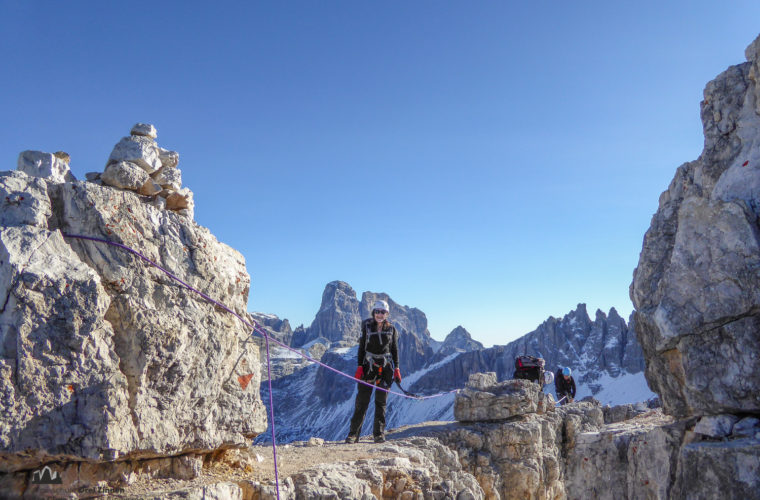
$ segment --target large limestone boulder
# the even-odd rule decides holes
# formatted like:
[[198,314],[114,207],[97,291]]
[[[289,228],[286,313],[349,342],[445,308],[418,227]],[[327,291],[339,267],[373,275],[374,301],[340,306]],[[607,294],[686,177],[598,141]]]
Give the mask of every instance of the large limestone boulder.
[[525,380],[509,380],[497,383],[496,372],[471,374],[466,387],[456,394],[454,406],[454,416],[456,420],[464,422],[501,420],[528,413],[543,413],[554,408],[554,402],[551,395],[543,393],[540,386],[533,382]]
[[43,179],[20,172],[9,171],[11,172],[0,172],[0,227],[23,226],[47,227],[48,219],[52,214],[52,207],[48,196],[47,183]]
[[136,164],[150,174],[155,172],[162,167],[159,149],[155,141],[152,137],[141,135],[131,135],[123,138],[115,145],[108,159],[108,164],[121,161],[130,162]]
[[149,174],[135,163],[124,161],[113,162],[108,164],[100,178],[104,184],[123,189],[127,189],[135,191],[139,190],[150,178]]
[[258,393],[260,366],[258,350],[242,342],[251,332],[238,319],[216,307],[129,252],[107,244],[66,237],[70,234],[102,238],[134,248],[190,285],[244,316],[250,284],[243,257],[190,219],[147,203],[136,193],[87,182],[57,183],[18,172],[0,174],[0,190],[7,194],[0,200],[0,378],[0,472],[34,469],[46,462],[107,461],[206,453],[225,447],[243,446],[266,427],[266,415]]
[[568,498],[624,499],[643,498],[663,499],[670,498],[690,498],[669,495],[672,485],[671,479],[676,473],[678,449],[685,432],[684,423],[676,423],[659,411],[652,411],[648,415],[576,435],[573,446],[567,446],[566,473],[565,484]]
[[695,442],[682,447],[678,459],[678,468],[671,498],[692,498],[720,500],[725,498],[760,499],[760,446],[757,439],[741,439],[724,442]]
[[760,37],[745,51],[749,62],[729,68],[706,86],[702,106],[705,147],[698,160],[680,166],[669,188],[661,195],[658,210],[647,233],[630,292],[636,311],[636,332],[647,359],[646,376],[650,387],[659,394],[666,412],[679,417],[728,413],[760,413],[760,229],[757,223],[760,212],[760,74]]

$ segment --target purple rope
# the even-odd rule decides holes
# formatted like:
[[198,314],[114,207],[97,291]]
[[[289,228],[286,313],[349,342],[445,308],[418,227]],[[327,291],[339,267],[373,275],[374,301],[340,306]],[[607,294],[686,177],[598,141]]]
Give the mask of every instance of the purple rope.
[[[103,239],[81,235],[62,233],[63,237],[80,239],[104,243],[121,248],[135,255],[161,271],[174,280],[180,283],[189,290],[196,293],[209,302],[228,312],[239,319],[244,324],[252,329],[251,337],[254,333],[258,333],[264,337],[266,343],[267,359],[267,368],[269,383],[270,410],[272,431],[274,465],[277,496],[279,500],[279,487],[276,448],[274,415],[271,376],[269,343],[270,337],[266,331],[254,321],[252,324],[237,313],[226,306],[193,287],[139,252],[123,244]],[[406,398],[424,400],[442,396],[459,391],[456,389],[429,396],[412,396],[397,392],[357,379],[353,376],[340,371],[321,362],[273,338],[271,340],[280,346],[293,352],[306,359],[340,375],[370,387]]]
[[280,499],[279,492],[278,470],[276,450],[275,425],[273,399],[272,386],[271,379],[272,381],[270,365],[269,335],[265,335],[267,362],[268,383],[269,389],[270,410],[271,416],[271,429],[273,448],[273,454],[276,489],[278,500]]

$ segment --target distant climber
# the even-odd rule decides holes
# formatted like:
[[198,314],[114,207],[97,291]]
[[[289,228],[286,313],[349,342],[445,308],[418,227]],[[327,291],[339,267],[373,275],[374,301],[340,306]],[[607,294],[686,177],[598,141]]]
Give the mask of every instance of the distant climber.
[[559,402],[563,405],[573,402],[576,394],[576,385],[571,374],[572,370],[568,367],[565,367],[558,370],[554,381],[556,394]]
[[[379,300],[374,303],[371,318],[366,319],[362,322],[358,353],[358,367],[355,374],[355,378],[384,389],[389,389],[394,381],[401,382],[401,376],[398,361],[398,335],[394,326],[388,321],[389,309],[387,302]],[[372,387],[358,382],[358,390],[355,402],[355,408],[350,424],[350,429],[345,443],[357,443],[373,390],[375,394],[375,409],[373,430],[374,442],[379,443],[385,442],[385,419],[387,392],[382,390],[376,390]]]

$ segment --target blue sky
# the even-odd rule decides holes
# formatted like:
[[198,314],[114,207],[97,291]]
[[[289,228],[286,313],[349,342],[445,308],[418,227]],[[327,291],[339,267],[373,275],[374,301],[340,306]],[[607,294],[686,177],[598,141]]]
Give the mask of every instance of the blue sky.
[[583,301],[591,313],[615,307],[625,318],[632,310],[628,289],[649,221],[677,166],[700,155],[703,139],[698,107],[705,84],[729,66],[744,62],[744,49],[760,32],[760,1],[521,2],[398,1],[152,2],[149,7],[120,2],[0,1],[0,110],[0,170],[14,170],[20,150],[69,151],[75,176],[102,169],[113,146],[138,121],[156,125],[159,145],[179,152],[184,185],[195,192],[197,221],[244,255],[253,283],[249,308],[309,325],[318,309],[325,283],[343,279],[357,291],[387,292],[395,301],[425,311],[433,338],[442,339],[459,324],[486,345],[503,344],[535,328],[549,316],[563,316]]

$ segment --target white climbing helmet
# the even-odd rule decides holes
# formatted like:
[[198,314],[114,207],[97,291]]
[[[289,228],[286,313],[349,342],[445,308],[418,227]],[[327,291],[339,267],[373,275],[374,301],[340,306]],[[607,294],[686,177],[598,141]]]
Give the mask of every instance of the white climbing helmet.
[[548,385],[554,382],[554,374],[550,371],[545,371],[543,376],[544,378],[544,385]]
[[389,307],[386,301],[382,300],[378,300],[374,303],[372,311],[378,310],[382,311],[389,312]]

